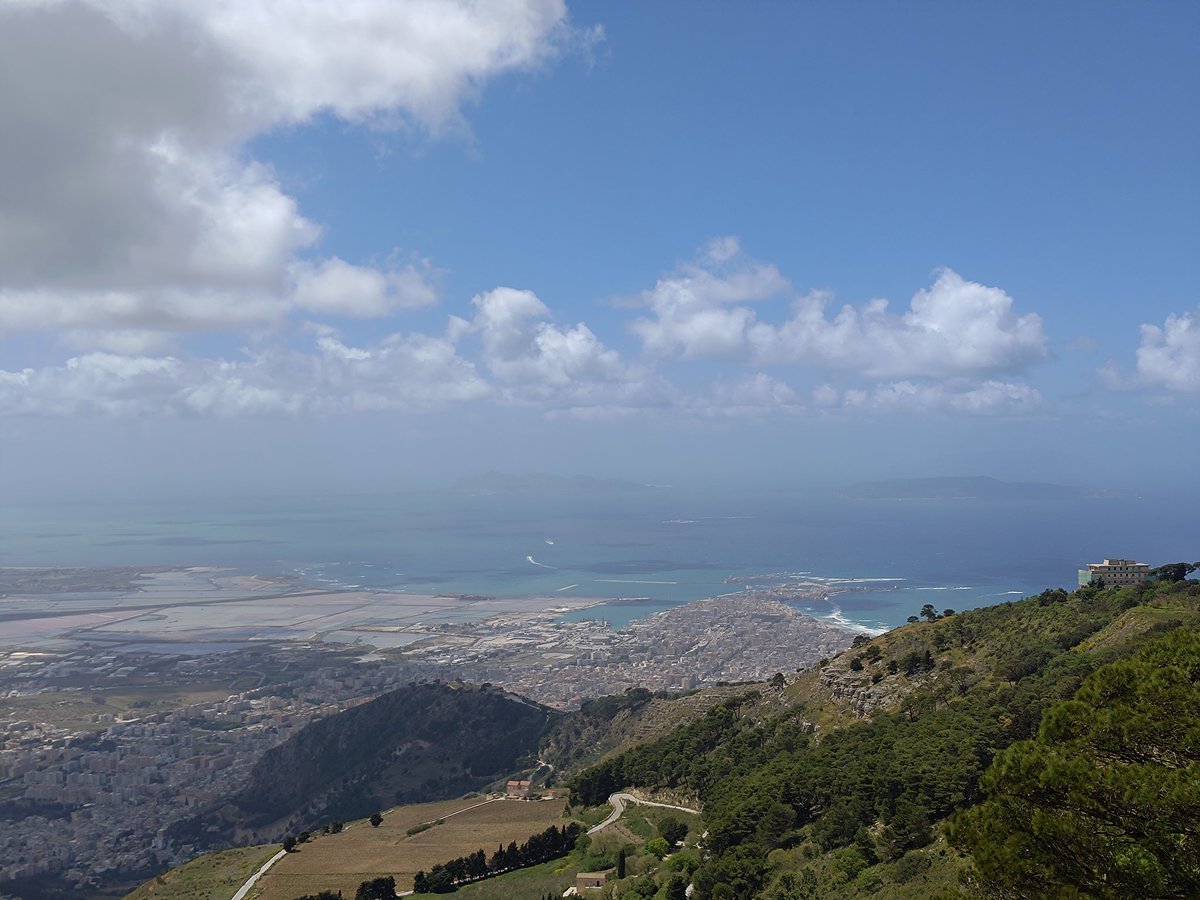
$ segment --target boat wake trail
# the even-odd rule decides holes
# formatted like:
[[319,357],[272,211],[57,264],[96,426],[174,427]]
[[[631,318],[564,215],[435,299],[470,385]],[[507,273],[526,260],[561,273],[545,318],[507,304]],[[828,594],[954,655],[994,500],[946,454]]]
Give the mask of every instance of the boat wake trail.
[[530,563],[536,566],[549,569],[556,569],[556,567],[544,564],[536,561],[531,555],[527,555],[526,559]]

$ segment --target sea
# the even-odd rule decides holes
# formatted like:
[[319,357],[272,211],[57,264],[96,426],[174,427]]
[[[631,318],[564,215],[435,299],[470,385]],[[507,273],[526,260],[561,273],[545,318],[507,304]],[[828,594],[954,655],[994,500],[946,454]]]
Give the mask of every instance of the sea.
[[814,616],[876,632],[902,623],[925,604],[959,610],[1011,600],[1053,587],[1074,588],[1079,567],[1106,557],[1127,557],[1154,564],[1198,557],[1197,504],[1165,496],[1133,495],[1036,500],[868,500],[820,489],[741,490],[710,488],[647,487],[601,491],[418,491],[341,495],[275,496],[94,504],[52,503],[5,506],[0,522],[0,566],[214,566],[252,574],[291,575],[304,586],[421,593],[604,598],[607,603],[564,614],[566,619],[602,619],[618,626],[683,603],[744,590],[746,584],[793,579],[830,584],[829,596],[794,604]]

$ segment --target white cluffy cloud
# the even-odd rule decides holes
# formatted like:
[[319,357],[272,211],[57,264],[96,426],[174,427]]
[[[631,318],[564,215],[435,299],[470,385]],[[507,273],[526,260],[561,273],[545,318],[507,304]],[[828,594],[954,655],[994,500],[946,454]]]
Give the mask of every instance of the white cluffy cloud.
[[1200,392],[1200,314],[1185,313],[1181,315],[1170,314],[1162,327],[1146,323],[1141,326],[1141,341],[1137,351],[1137,368],[1140,379],[1146,384],[1178,392]]
[[567,34],[564,0],[490,0],[484,4],[467,0],[348,0],[335,4],[314,0],[270,4],[240,0],[217,0],[194,4],[190,12],[200,26],[248,72],[246,103],[259,117],[301,122],[318,110],[327,110],[352,121],[398,114],[435,129],[457,121],[460,103],[476,94],[486,80],[506,71],[526,68],[552,55]]
[[439,297],[424,273],[411,265],[399,270],[383,271],[378,269],[353,265],[335,257],[318,264],[300,263],[293,267],[294,288],[292,298],[298,307],[317,313],[331,313],[360,317],[374,317],[385,316],[399,310],[419,308],[436,304]]
[[632,326],[650,355],[749,361],[759,365],[792,365],[854,373],[873,378],[974,377],[1022,371],[1047,357],[1047,340],[1038,314],[1016,315],[1011,297],[999,289],[968,281],[947,268],[939,271],[931,288],[917,292],[902,315],[891,314],[886,300],[873,300],[859,308],[847,304],[831,318],[827,316],[828,294],[812,294],[793,300],[790,317],[778,325],[760,320],[750,303],[789,292],[789,284],[774,267],[743,261],[735,241],[727,238],[709,247],[699,262],[684,266],[642,297],[653,316],[636,320]]
[[104,414],[109,415],[197,415],[218,417],[388,410],[424,410],[486,398],[493,390],[476,372],[474,365],[460,357],[449,340],[421,335],[395,335],[367,348],[345,345],[330,328],[316,326],[314,352],[274,349],[250,354],[239,360],[121,355],[95,351],[72,358],[60,366],[0,373],[0,411],[48,415]]
[[707,416],[736,417],[766,417],[803,411],[805,407],[796,391],[788,384],[763,372],[755,372],[732,380],[722,379],[713,384],[709,395],[693,399],[688,405],[694,411]]
[[617,353],[604,347],[585,323],[565,328],[550,323],[550,309],[531,291],[501,287],[475,297],[472,301],[477,310],[470,327],[480,335],[482,346],[482,361],[501,382],[532,387],[560,388],[579,381],[616,381],[625,378],[626,370]]
[[832,385],[824,384],[812,391],[815,405],[827,409],[861,409],[885,412],[946,412],[976,415],[1013,415],[1033,412],[1042,406],[1042,397],[1037,390],[1025,384],[991,380],[978,384],[955,382],[932,384],[905,380],[879,384],[868,390],[853,388],[840,391]]
[[200,330],[240,330],[249,323],[276,324],[298,308],[330,315],[373,316],[432,302],[437,296],[421,270],[375,271],[336,260],[300,262],[320,237],[320,226],[306,218],[270,168],[245,155],[249,139],[281,127],[306,123],[319,113],[381,126],[410,126],[437,132],[459,126],[461,105],[472,100],[488,80],[506,72],[530,69],[556,54],[569,34],[563,0],[438,0],[318,2],[314,0],[139,0],[9,0],[0,13],[0,110],[6,134],[0,150],[0,334],[69,329],[72,343],[135,349],[163,343],[163,337]]
[[502,397],[506,402],[543,404],[553,415],[567,415],[577,418],[608,418],[665,403],[671,390],[657,374],[647,368],[623,362],[618,352],[605,346],[585,323],[563,326],[553,323],[550,309],[531,291],[501,287],[472,298],[476,313],[470,321],[452,317],[449,333],[454,338],[478,337],[480,361],[495,381]]
[[913,295],[908,309],[900,315],[889,314],[887,300],[873,300],[859,308],[846,305],[830,320],[825,313],[827,299],[820,295],[804,297],[794,302],[791,317],[780,326],[757,323],[748,335],[760,362],[812,364],[824,368],[854,371],[870,377],[922,377],[981,376],[994,373],[1022,371],[1047,357],[1047,340],[1038,314],[1015,315],[1012,300],[1003,290],[967,281],[949,269],[939,270],[932,286]]
[[774,266],[743,262],[736,237],[715,238],[702,252],[698,261],[681,266],[676,273],[659,281],[642,299],[654,316],[635,320],[631,327],[649,353],[655,356],[736,360],[752,355],[749,333],[756,320],[753,310],[741,304],[768,299],[789,290],[789,283]]

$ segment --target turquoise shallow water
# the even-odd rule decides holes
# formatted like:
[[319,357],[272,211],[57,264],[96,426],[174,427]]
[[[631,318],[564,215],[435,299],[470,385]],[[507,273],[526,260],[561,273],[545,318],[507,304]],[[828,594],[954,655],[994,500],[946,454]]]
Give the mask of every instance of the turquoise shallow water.
[[0,525],[0,565],[218,565],[256,573],[293,573],[309,584],[423,592],[647,598],[574,614],[624,623],[683,602],[738,590],[726,577],[785,572],[828,578],[882,579],[866,590],[799,607],[820,616],[879,628],[898,624],[926,603],[957,609],[998,602],[1053,586],[1073,586],[1077,566],[1107,556],[1128,556],[1154,563],[1197,557],[1197,504],[1140,498],[1021,502],[849,500],[830,493],[798,492],[755,493],[660,489],[641,491],[469,495],[439,492],[309,497],[281,497],[97,506],[50,505],[5,509]]

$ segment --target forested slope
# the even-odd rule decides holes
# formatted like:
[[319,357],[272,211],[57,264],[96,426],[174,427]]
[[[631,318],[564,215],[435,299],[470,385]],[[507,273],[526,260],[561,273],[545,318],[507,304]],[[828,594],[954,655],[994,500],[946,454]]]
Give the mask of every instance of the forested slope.
[[[1148,813],[1169,824],[1148,837],[1131,827],[1102,846],[1072,846],[1078,867],[1131,856],[1123,892],[1092,884],[1092,896],[1195,896],[1193,844],[1197,817],[1195,756],[1200,740],[1195,729],[1200,664],[1190,663],[1200,602],[1200,584],[1184,582],[1107,590],[1051,591],[1020,601],[960,614],[924,613],[927,618],[860,645],[797,680],[788,710],[767,715],[755,696],[714,706],[704,717],[583,771],[573,782],[579,800],[596,804],[617,788],[638,787],[693,797],[704,806],[709,857],[694,875],[697,898],[910,897],[979,895],[1053,896],[1055,886],[1083,876],[1055,869],[1056,847],[1069,847],[1068,835],[1103,825],[1108,834],[1121,824],[1102,820],[1108,781],[1085,779],[1039,798],[1048,808],[1075,790],[1090,794],[1090,807],[1049,821],[1030,788],[1058,765],[1049,749],[1070,746],[1084,773],[1105,770],[1110,756],[1122,766],[1113,776],[1132,801],[1109,817],[1129,823]],[[1012,874],[1031,842],[1046,848],[1033,882]],[[1167,673],[1158,694],[1140,694],[1131,686],[1152,669]],[[1135,788],[1165,780],[1173,794],[1157,806]],[[941,823],[953,819],[954,847],[946,845]],[[1153,758],[1136,760],[1132,746],[1152,747]],[[1124,720],[1139,722],[1138,731],[1121,730]],[[1189,724],[1167,729],[1168,717]],[[1149,893],[1128,892],[1135,882]],[[815,736],[808,721],[823,723]]]

